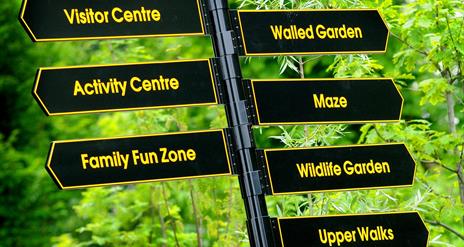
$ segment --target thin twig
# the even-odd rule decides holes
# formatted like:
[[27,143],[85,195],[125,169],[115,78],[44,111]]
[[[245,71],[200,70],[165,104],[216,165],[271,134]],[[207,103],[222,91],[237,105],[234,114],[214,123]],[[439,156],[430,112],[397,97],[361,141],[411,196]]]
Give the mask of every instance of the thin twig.
[[464,147],[464,143],[463,145],[462,143],[461,148],[460,160],[457,167],[457,173],[459,181],[460,191],[460,195],[461,203],[463,203],[464,205],[464,186],[463,165]]
[[439,226],[445,229],[454,234],[460,238],[464,240],[464,234],[462,234],[455,229],[439,221],[434,220],[436,221],[427,220],[426,218],[425,222],[435,226]]
[[316,55],[318,56],[313,56],[313,57],[308,59],[303,62],[303,64],[305,64],[311,61],[313,61],[318,59],[323,56],[321,55]]
[[150,188],[150,198],[149,203],[150,207],[151,225],[152,226],[150,229],[148,239],[148,241],[151,245],[153,241],[153,232],[155,220],[155,213],[154,196],[154,185],[151,185]]
[[386,138],[384,138],[377,128],[377,125],[374,125],[374,129],[379,138],[384,142],[388,142],[390,141],[386,140]]
[[176,243],[176,247],[180,247],[180,245],[177,236],[177,232],[175,219],[171,216],[170,212],[169,205],[166,194],[165,184],[163,183],[161,183],[163,197],[167,211],[169,217],[172,221],[171,224],[175,241]]
[[427,57],[430,55],[425,51],[420,50],[414,47],[406,41],[401,38],[397,35],[393,33],[390,34],[397,39],[402,43],[409,47],[409,48],[414,50],[419,53]]
[[201,247],[202,245],[201,230],[201,223],[200,218],[197,207],[196,202],[196,200],[194,192],[194,186],[191,180],[188,180],[188,184],[190,188],[190,195],[192,203],[193,213],[193,214],[195,221],[195,226],[197,237],[197,243],[198,247]]
[[447,13],[445,17],[447,24],[448,30],[453,46],[454,49],[456,53],[457,62],[460,73],[461,75],[462,73],[462,68],[461,57],[460,53],[457,48],[457,46],[455,42],[455,40],[452,33],[451,28],[449,21],[449,19]]
[[299,72],[300,78],[304,79],[305,77],[304,68],[304,64],[303,60],[301,56],[299,56],[298,59],[299,68]]
[[229,199],[227,209],[227,220],[226,224],[225,231],[226,238],[229,238],[230,235],[229,232],[231,221],[231,217],[232,209],[234,201],[233,184],[234,183],[230,183],[229,192]]
[[[164,238],[162,239],[167,239],[166,232],[166,228],[164,218],[161,211],[161,202],[162,204],[161,200],[160,202],[156,204],[157,206],[158,215],[160,220],[160,224],[161,236]],[[166,243],[162,243],[162,246],[165,247],[166,247]]]

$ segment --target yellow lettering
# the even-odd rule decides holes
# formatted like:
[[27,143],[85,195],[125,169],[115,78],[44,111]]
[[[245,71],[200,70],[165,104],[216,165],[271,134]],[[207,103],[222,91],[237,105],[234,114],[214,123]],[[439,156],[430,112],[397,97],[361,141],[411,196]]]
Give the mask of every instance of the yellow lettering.
[[325,39],[327,35],[326,34],[325,27],[322,25],[317,25],[316,28],[316,35],[321,39]]
[[78,93],[82,94],[80,95],[85,95],[85,93],[82,87],[79,82],[79,81],[76,80],[75,82],[73,95],[76,96],[77,96]]
[[319,94],[319,99],[318,96],[315,94],[313,94],[313,98],[315,107],[318,108],[325,108],[324,98],[324,94]]
[[297,163],[296,165],[301,178],[307,178],[308,176],[308,168],[309,164],[307,162],[306,164],[300,163],[302,164]]
[[160,148],[161,153],[162,151],[162,155],[161,162],[164,163],[168,163],[169,161],[170,160],[166,158],[167,150],[167,148]]
[[71,14],[70,12],[69,14],[67,9],[63,9],[64,12],[66,16],[68,21],[70,24],[74,24],[74,12],[75,11],[71,10]]
[[313,94],[313,99],[315,107],[316,108],[345,108],[348,106],[348,102],[346,98],[342,96],[341,97],[335,96],[331,97],[327,97],[323,94],[319,94],[319,96],[315,94]]
[[115,9],[114,7],[112,11],[111,14],[112,12],[112,17],[115,22],[120,23],[124,21],[124,18],[122,17],[117,17],[117,13],[121,13],[123,12],[122,9],[121,9],[117,7],[115,7]]
[[196,154],[195,150],[191,149],[188,149],[187,152],[187,157],[190,161],[194,161],[196,158]]
[[138,87],[134,84],[136,83],[140,83],[141,81],[141,79],[137,77],[132,77],[130,81],[130,85],[131,87],[134,92],[138,92],[142,91],[142,87],[140,86]]
[[90,88],[94,87],[93,86],[92,84],[85,84],[84,86],[84,90],[87,95],[92,95],[94,94],[94,90]]
[[139,154],[139,150],[132,150],[132,154],[133,160],[134,165],[137,165],[138,163],[138,161],[136,160],[140,159],[138,155]]
[[81,160],[84,171],[85,170],[87,169],[88,159],[87,161],[88,155],[89,154],[81,154]]

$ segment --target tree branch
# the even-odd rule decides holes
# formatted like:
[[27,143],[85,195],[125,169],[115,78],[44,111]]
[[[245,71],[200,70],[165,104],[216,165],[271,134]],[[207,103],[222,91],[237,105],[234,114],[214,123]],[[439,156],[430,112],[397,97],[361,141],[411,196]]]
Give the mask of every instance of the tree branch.
[[161,183],[162,191],[162,193],[164,201],[167,211],[167,213],[169,217],[172,221],[171,224],[175,241],[176,245],[176,247],[180,247],[180,245],[177,236],[177,230],[176,223],[175,219],[171,216],[169,205],[166,193],[165,184],[163,183]]
[[464,143],[463,145],[462,143],[461,148],[460,160],[457,166],[457,173],[459,181],[460,191],[460,198],[462,203],[464,204],[464,175],[463,177],[464,172],[463,169],[464,169],[463,165],[464,161]]
[[387,142],[388,144],[389,141],[385,139],[379,131],[376,124],[374,124],[374,129],[379,138],[384,142]]
[[[166,228],[164,218],[161,211],[161,201],[159,201],[156,205],[158,213],[158,216],[160,220],[160,224],[161,236],[164,238],[162,239],[167,239],[166,230]],[[162,247],[166,247],[166,243],[162,243]]]
[[434,226],[439,226],[447,230],[455,235],[460,238],[464,240],[464,235],[459,232],[455,229],[439,221],[433,221],[425,219],[424,221],[429,224],[433,225]]
[[430,55],[425,51],[420,50],[414,47],[406,41],[401,38],[397,35],[393,33],[390,34],[397,39],[402,43],[409,47],[411,49],[427,57]]
[[450,133],[454,134],[456,133],[455,108],[455,102],[453,96],[451,92],[446,92],[446,101],[447,103],[448,113],[449,129]]
[[422,163],[429,164],[434,165],[432,164],[438,165],[449,171],[453,173],[457,173],[457,170],[455,170],[441,163],[434,161],[424,160],[419,161]]
[[299,56],[298,59],[299,68],[299,72],[300,78],[304,79],[305,78],[304,67],[304,62],[301,56]]
[[[459,74],[462,75],[462,69],[461,54],[458,50],[456,45],[455,40],[452,33],[449,21],[448,15],[445,16],[446,19],[448,30],[449,35],[453,45],[454,51],[455,49],[457,64],[458,64]],[[461,22],[461,26],[462,28],[462,24]]]
[[[411,49],[415,51],[420,54],[421,54],[427,58],[429,57],[429,53],[425,51],[420,50],[410,44],[406,41],[401,38],[397,35],[393,33],[390,34],[397,39],[402,43]],[[442,69],[439,64],[434,61],[433,61],[429,59],[429,60],[440,73],[443,77],[444,73],[442,70]]]
[[196,200],[194,192],[194,186],[191,180],[188,180],[188,184],[190,188],[190,195],[192,203],[193,213],[194,218],[195,222],[195,226],[197,237],[197,245],[198,247],[202,247],[203,246],[202,242],[201,233],[201,222],[198,211],[196,203]]

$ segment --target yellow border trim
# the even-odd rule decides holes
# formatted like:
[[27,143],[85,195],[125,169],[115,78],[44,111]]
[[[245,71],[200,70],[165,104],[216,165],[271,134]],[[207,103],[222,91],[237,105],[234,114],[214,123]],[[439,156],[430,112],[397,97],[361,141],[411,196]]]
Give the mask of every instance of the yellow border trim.
[[160,34],[138,35],[130,35],[108,36],[96,36],[73,38],[50,38],[38,39],[32,31],[32,30],[27,23],[24,18],[24,16],[28,0],[23,0],[22,8],[20,14],[20,19],[26,30],[31,36],[34,42],[40,42],[45,41],[43,42],[56,41],[65,41],[88,40],[95,40],[118,39],[124,38],[128,39],[133,38],[158,37],[170,37],[187,36],[191,36],[206,35],[203,17],[200,5],[200,0],[196,0],[198,14],[202,31],[195,33],[189,33],[167,34]]
[[[115,112],[120,111],[144,110],[151,109],[158,109],[171,108],[193,106],[206,106],[215,105],[219,104],[215,83],[215,79],[213,73],[211,61],[210,59],[194,59],[190,60],[174,60],[164,61],[150,62],[132,63],[118,64],[96,65],[83,65],[79,66],[57,67],[49,67],[39,68],[38,72],[36,76],[34,84],[33,93],[35,97],[48,116],[57,116],[78,114],[93,113]],[[144,65],[163,64],[174,63],[197,62],[205,62],[206,60],[208,64],[214,98],[213,102],[200,103],[188,104],[182,104],[163,106],[132,107],[111,109],[96,110],[78,111],[51,113],[37,92],[39,84],[41,77],[42,71],[58,70],[65,69],[92,68],[125,66]]]
[[404,211],[400,212],[393,212],[377,213],[373,213],[351,214],[346,214],[332,215],[310,216],[305,216],[283,217],[278,217],[276,218],[277,220],[280,238],[283,247],[285,246],[283,239],[281,226],[280,221],[283,220],[303,219],[314,218],[325,218],[340,217],[361,216],[365,216],[386,215],[390,215],[407,214],[414,213],[412,214],[417,214],[426,230],[427,234],[427,242],[426,247],[427,247],[430,240],[430,232],[428,228],[423,219],[418,211]]
[[[79,139],[71,140],[57,141],[53,141],[51,147],[47,161],[46,168],[52,175],[54,179],[58,184],[61,189],[75,189],[96,187],[101,186],[118,185],[122,185],[140,183],[151,182],[170,181],[183,179],[202,178],[217,176],[222,176],[233,175],[230,161],[230,157],[224,129],[216,129],[214,130],[188,131],[180,132],[164,133],[154,134],[136,135],[116,137],[104,138]],[[55,145],[62,143],[71,143],[82,142],[95,141],[110,140],[125,139],[146,137],[150,137],[172,135],[196,134],[197,133],[210,133],[212,132],[221,132],[229,172],[227,173],[223,173],[204,175],[187,176],[183,177],[168,178],[156,179],[138,180],[123,182],[106,183],[86,185],[70,186],[63,186],[60,180],[53,170],[51,166],[52,158],[54,154]]]
[[[342,124],[365,123],[396,123],[400,121],[402,116],[404,100],[403,96],[394,82],[392,78],[320,78],[300,79],[294,78],[296,79],[264,79],[250,80],[251,88],[252,88],[253,100],[256,110],[256,114],[258,122],[258,125],[287,125],[310,124]],[[267,82],[271,83],[278,82],[290,81],[295,82],[306,82],[329,81],[359,81],[361,80],[389,80],[393,85],[401,99],[401,106],[398,118],[398,120],[370,120],[348,121],[313,121],[307,122],[303,121],[299,122],[262,122],[260,117],[260,113],[255,91],[254,82]]]
[[[283,148],[267,149],[263,149],[265,158],[265,162],[267,173],[269,178],[272,195],[290,195],[311,193],[332,192],[339,192],[361,190],[388,189],[389,188],[401,188],[413,186],[415,181],[417,164],[407,146],[403,143],[389,143],[387,144],[364,144],[350,145],[328,146],[323,146],[303,148]],[[270,171],[268,158],[267,153],[270,152],[304,150],[325,149],[342,148],[372,147],[379,146],[379,147],[388,146],[394,146],[396,145],[400,145],[404,146],[410,157],[414,161],[413,175],[411,184],[400,185],[390,186],[383,186],[363,187],[359,188],[357,187],[341,189],[317,190],[310,190],[294,192],[280,192],[276,193],[274,190],[274,185],[272,181],[272,177]]]
[[[240,30],[242,38],[242,42],[244,49],[245,56],[271,56],[294,55],[321,55],[351,54],[368,54],[385,53],[387,50],[389,39],[390,34],[390,30],[388,25],[384,18],[380,13],[378,9],[285,9],[283,10],[237,10]],[[242,22],[241,18],[240,13],[252,12],[256,13],[263,12],[337,12],[340,11],[376,11],[380,18],[384,24],[387,30],[387,38],[386,38],[384,50],[362,51],[352,51],[320,52],[284,52],[276,53],[272,52],[264,53],[252,53],[248,51],[246,44],[246,39],[244,34]]]

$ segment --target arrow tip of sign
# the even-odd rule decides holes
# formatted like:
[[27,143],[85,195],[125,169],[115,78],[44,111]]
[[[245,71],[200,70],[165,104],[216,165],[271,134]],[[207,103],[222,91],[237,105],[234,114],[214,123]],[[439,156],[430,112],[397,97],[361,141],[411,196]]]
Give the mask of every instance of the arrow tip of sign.
[[391,81],[391,83],[394,87],[398,94],[401,100],[400,105],[400,110],[398,118],[398,121],[401,121],[401,117],[403,112],[404,98],[395,82],[393,78],[386,78]]
[[18,19],[20,23],[23,27],[28,35],[30,37],[31,41],[36,42],[38,41],[35,36],[31,29],[27,23],[24,18],[25,11],[27,4],[27,0],[23,0],[22,3],[18,17]]
[[48,155],[47,161],[45,167],[45,168],[59,189],[63,190],[64,188],[61,183],[61,181],[60,181],[51,167],[51,163],[52,157],[54,153],[55,147],[55,142],[52,142],[50,148]]
[[42,72],[42,68],[39,68],[36,73],[34,84],[32,91],[32,93],[31,91],[33,97],[47,117],[52,115],[37,92]]
[[425,229],[427,236],[427,240],[426,245],[427,247],[430,240],[430,231],[425,222],[424,219],[423,219],[418,211],[414,211],[413,213],[415,213],[418,218],[419,218],[421,223],[422,223],[422,227]]
[[377,13],[382,21],[387,31],[387,35],[385,41],[386,39],[385,43],[385,47],[384,52],[386,52],[388,48],[389,39],[390,35],[390,30],[389,26],[387,22],[383,16],[380,12],[379,9],[375,9]]

